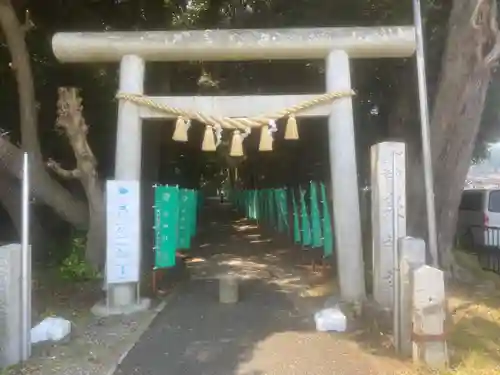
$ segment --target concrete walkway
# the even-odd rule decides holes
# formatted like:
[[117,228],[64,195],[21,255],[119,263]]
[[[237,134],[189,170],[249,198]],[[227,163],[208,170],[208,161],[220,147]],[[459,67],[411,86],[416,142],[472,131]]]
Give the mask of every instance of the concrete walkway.
[[[295,258],[289,248],[280,248],[277,243],[262,235],[255,226],[238,218],[228,207],[214,204],[206,210],[197,245],[192,254],[206,260],[190,264],[191,279],[179,287],[175,295],[117,369],[115,375],[278,375],[387,374],[396,372],[377,371],[378,367],[372,357],[362,352],[357,345],[334,334],[315,332],[313,313],[324,301],[309,301],[303,297],[307,284],[302,273],[294,266]],[[233,305],[223,305],[218,302],[218,291],[217,274],[236,273],[240,278],[240,302]]]

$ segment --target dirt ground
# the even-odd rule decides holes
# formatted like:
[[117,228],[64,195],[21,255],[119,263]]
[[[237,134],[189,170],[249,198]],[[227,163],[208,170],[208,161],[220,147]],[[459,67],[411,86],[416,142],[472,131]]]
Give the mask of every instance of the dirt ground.
[[72,324],[72,331],[69,339],[62,343],[33,345],[31,359],[22,365],[12,367],[0,373],[6,375],[105,375],[114,371],[116,364],[126,351],[134,344],[149,325],[158,311],[159,301],[155,301],[151,310],[129,316],[102,318],[97,318],[91,314],[90,309],[99,300],[103,297],[102,282],[96,281],[81,283],[72,283],[60,278],[56,270],[39,270],[34,272],[33,281],[33,309],[32,320],[33,326],[47,316],[58,316],[70,320]]

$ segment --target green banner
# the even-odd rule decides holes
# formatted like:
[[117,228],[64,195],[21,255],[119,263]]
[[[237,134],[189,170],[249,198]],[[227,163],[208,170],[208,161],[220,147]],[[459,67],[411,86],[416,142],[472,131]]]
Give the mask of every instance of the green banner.
[[190,235],[191,239],[196,233],[197,221],[197,210],[198,192],[195,190],[191,189],[189,190],[188,191],[189,198],[188,200],[189,204],[190,218]]
[[178,238],[178,249],[186,250],[190,248],[191,242],[192,219],[191,204],[191,197],[190,193],[188,189],[180,189],[179,193],[180,201],[179,215]]
[[324,237],[323,242],[324,252],[324,256],[327,257],[331,256],[333,254],[334,244],[334,239],[332,231],[332,224],[329,204],[326,192],[326,188],[324,183],[321,183],[320,188],[321,192],[321,196],[323,216],[323,229]]
[[[334,248],[334,238],[332,224],[331,208],[327,198],[325,184],[311,181],[308,189],[300,188],[290,190],[286,188],[245,190],[235,190],[231,192],[230,196],[233,203],[240,212],[250,219],[256,220],[258,224],[263,224],[274,228],[278,231],[293,236],[294,243],[301,244],[305,247],[322,248],[325,257],[332,256]],[[288,211],[288,197],[291,193],[292,213],[291,218]]]
[[298,207],[293,189],[292,192],[292,196],[293,216],[293,235],[294,243],[298,244],[301,243],[300,221]]
[[278,231],[282,233],[288,233],[289,231],[288,217],[287,196],[287,190],[283,188],[275,190],[276,203],[278,215],[277,222],[278,220]]
[[301,212],[302,236],[302,246],[310,246],[312,243],[311,228],[308,210],[307,211],[306,198],[305,200],[306,191],[299,187],[300,197]]
[[269,226],[274,227],[275,227],[276,223],[276,211],[275,198],[274,189],[269,189],[268,192],[268,200],[267,202],[269,211],[268,222]]
[[314,248],[319,248],[323,246],[322,230],[321,225],[322,227],[321,217],[319,208],[318,199],[317,187],[315,183],[311,181],[310,184],[310,200],[311,222],[311,246]]
[[155,268],[166,268],[175,266],[178,235],[179,197],[179,190],[177,187],[157,186],[155,189],[155,233],[156,237],[155,250]]

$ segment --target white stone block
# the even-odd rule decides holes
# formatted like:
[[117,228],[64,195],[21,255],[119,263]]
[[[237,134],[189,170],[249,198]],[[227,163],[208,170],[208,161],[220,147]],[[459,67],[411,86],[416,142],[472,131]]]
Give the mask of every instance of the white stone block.
[[441,270],[425,265],[414,271],[413,278],[413,333],[414,337],[413,344],[413,358],[416,363],[421,362],[432,368],[439,369],[445,368],[448,364],[448,357],[447,344],[444,335],[445,330],[446,306],[444,279],[444,274]]
[[393,273],[394,265],[393,206],[393,155],[396,154],[396,176],[398,211],[397,238],[406,237],[406,198],[405,177],[406,173],[405,156],[405,144],[400,142],[382,142],[371,147],[371,176],[372,198],[372,230],[373,246],[372,250],[373,262],[373,291],[375,300],[383,309],[393,309]]
[[413,271],[425,265],[426,255],[426,245],[424,240],[417,238],[409,237],[399,238],[400,264],[400,289],[401,293],[399,301],[400,303],[400,332],[401,354],[408,356],[412,356],[412,299]]
[[239,290],[238,279],[235,275],[220,275],[219,278],[219,299],[220,303],[231,304],[238,302],[239,295],[238,290]]

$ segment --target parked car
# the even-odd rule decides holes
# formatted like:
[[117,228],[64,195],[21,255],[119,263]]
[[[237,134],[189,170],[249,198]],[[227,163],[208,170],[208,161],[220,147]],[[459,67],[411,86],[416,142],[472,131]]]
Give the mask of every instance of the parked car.
[[500,247],[500,189],[494,188],[484,188],[480,189],[467,189],[463,191],[461,202],[459,208],[456,236],[459,245],[467,249],[472,249],[478,246],[489,246]]

